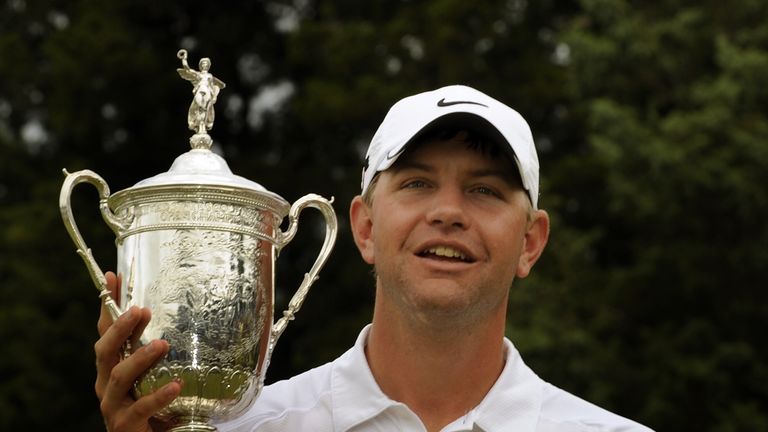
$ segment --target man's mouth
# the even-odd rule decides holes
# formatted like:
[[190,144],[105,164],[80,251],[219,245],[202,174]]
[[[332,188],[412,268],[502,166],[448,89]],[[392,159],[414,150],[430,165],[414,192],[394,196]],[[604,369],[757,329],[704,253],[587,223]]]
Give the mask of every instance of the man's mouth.
[[436,258],[440,259],[458,261],[470,263],[474,261],[474,260],[461,251],[451,247],[443,246],[429,247],[417,255],[423,257]]

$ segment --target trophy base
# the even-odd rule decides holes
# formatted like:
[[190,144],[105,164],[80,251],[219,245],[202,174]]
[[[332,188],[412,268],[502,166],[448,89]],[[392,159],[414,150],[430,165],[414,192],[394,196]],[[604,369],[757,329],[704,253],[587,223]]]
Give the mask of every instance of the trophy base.
[[166,432],[216,432],[219,430],[215,427],[205,422],[197,420],[192,420],[182,424],[171,428]]

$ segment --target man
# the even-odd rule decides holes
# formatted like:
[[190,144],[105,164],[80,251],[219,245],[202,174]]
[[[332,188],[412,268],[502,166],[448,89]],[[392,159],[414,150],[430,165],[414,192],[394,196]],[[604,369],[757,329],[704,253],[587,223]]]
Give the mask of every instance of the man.
[[[529,126],[516,111],[480,92],[464,86],[451,86],[405,98],[393,106],[371,141],[363,172],[362,195],[354,198],[349,209],[353,236],[364,261],[375,267],[376,295],[373,322],[362,331],[354,347],[333,362],[265,388],[253,407],[241,417],[217,426],[223,431],[569,431],[650,431],[645,427],[595,406],[541,380],[522,361],[516,349],[504,335],[509,290],[515,278],[526,277],[541,254],[548,240],[549,220],[546,212],[538,208],[538,160]],[[180,393],[180,384],[173,383],[135,402],[127,396],[131,381],[168,351],[167,343],[156,340],[119,364],[116,357],[121,344],[147,324],[149,311],[135,309],[111,326],[105,313],[98,325],[103,336],[96,346],[98,373],[96,388],[107,423],[115,430],[149,430],[148,418]]]

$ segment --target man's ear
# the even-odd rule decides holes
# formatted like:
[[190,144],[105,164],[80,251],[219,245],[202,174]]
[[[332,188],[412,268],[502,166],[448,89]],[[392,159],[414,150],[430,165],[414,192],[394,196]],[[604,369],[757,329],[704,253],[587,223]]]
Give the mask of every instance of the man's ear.
[[350,223],[355,243],[359,250],[364,261],[369,264],[374,265],[374,241],[373,237],[371,208],[363,201],[361,196],[356,196],[352,201],[350,205]]
[[537,210],[532,212],[530,221],[529,221],[524,240],[522,253],[518,262],[517,273],[517,277],[522,278],[526,277],[540,257],[547,243],[549,235],[549,215],[543,210]]

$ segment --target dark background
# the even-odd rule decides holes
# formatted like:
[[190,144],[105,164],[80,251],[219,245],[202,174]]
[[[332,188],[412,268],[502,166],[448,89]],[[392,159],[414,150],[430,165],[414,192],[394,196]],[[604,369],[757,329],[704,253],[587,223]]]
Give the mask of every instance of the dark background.
[[[235,173],[255,180],[292,202],[310,191],[334,198],[341,231],[335,252],[300,313],[279,342],[268,376],[270,382],[324,363],[346,350],[370,318],[374,281],[353,246],[347,223],[348,202],[359,190],[359,175],[366,145],[391,103],[406,95],[454,83],[469,84],[515,107],[532,125],[542,165],[542,205],[553,220],[550,245],[531,276],[512,288],[507,331],[531,367],[547,380],[596,403],[662,431],[768,431],[768,371],[765,335],[768,289],[768,142],[768,3],[761,1],[465,1],[329,1],[315,0],[230,2],[119,0],[6,0],[0,4],[0,342],[0,430],[103,430],[93,389],[95,328],[99,307],[96,291],[63,226],[57,208],[63,169],[92,169],[104,177],[115,192],[165,170],[187,148],[186,114],[192,87],[176,75],[178,48],[188,48],[192,67],[203,55],[212,58],[212,73],[228,84],[217,102],[217,122],[211,133]],[[284,250],[278,263],[278,309],[283,307],[320,248],[319,217],[306,211],[296,240]],[[102,268],[112,269],[115,261],[114,237],[99,216],[94,188],[77,188],[74,200],[78,224]]]

